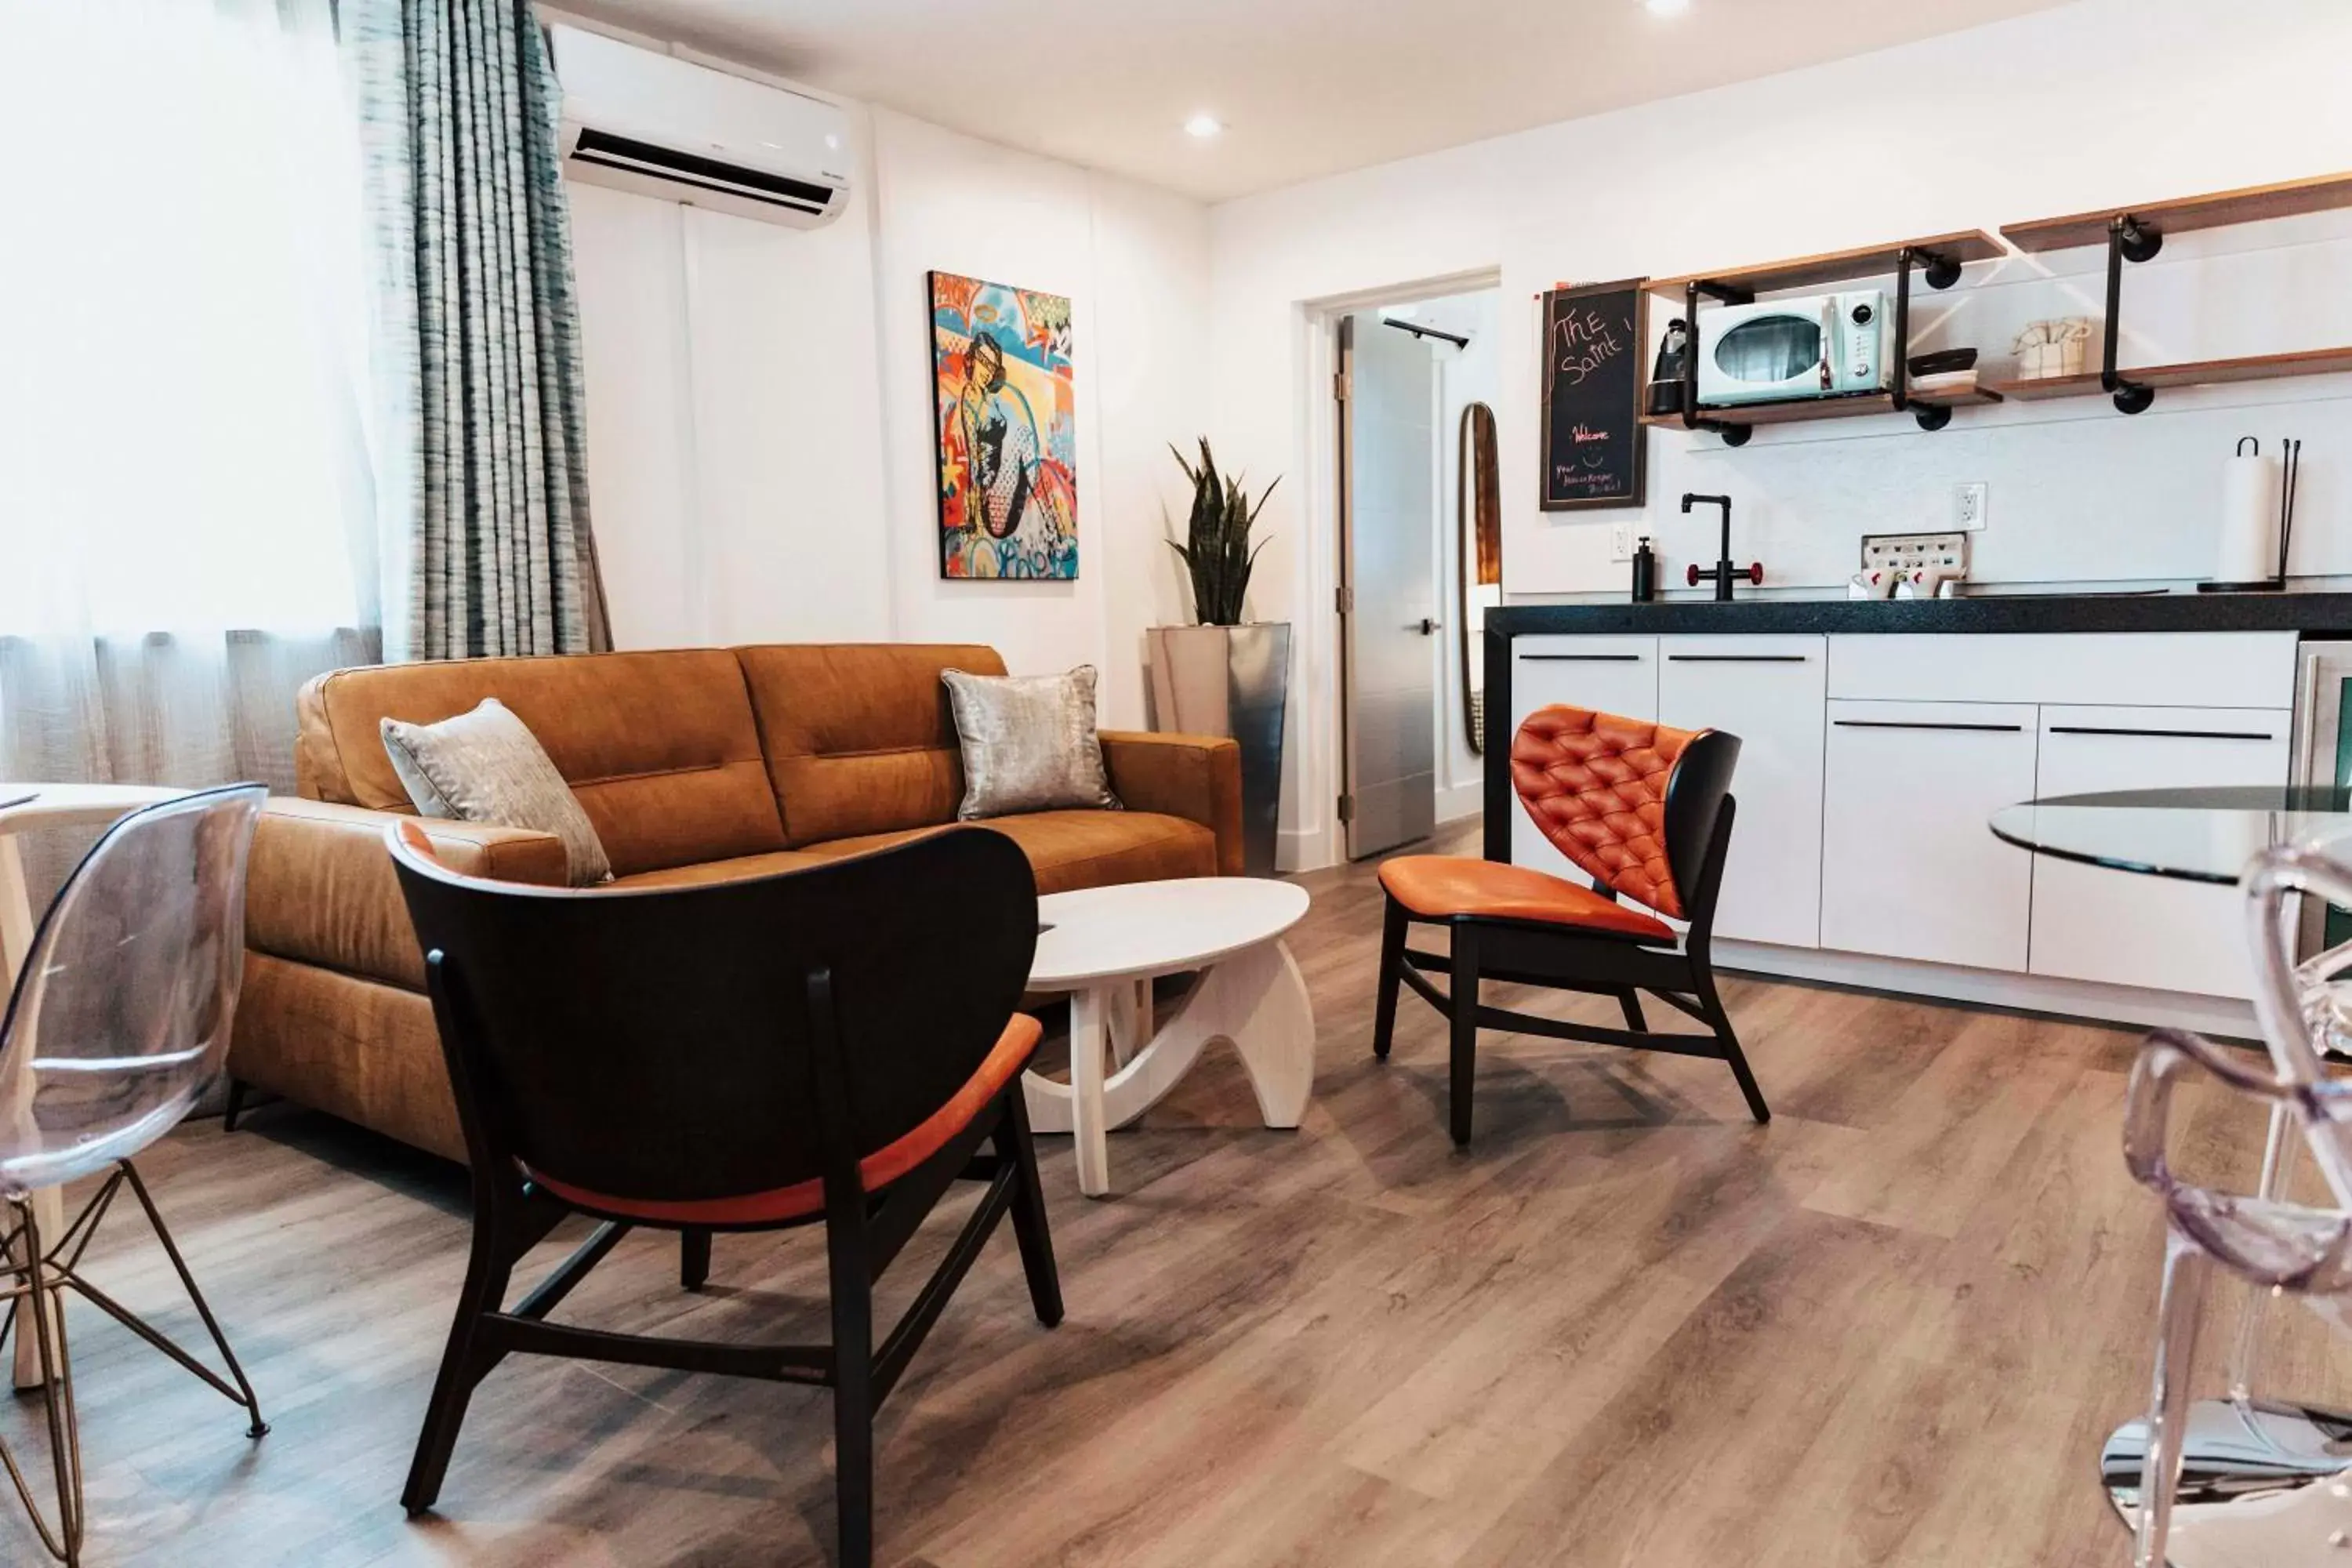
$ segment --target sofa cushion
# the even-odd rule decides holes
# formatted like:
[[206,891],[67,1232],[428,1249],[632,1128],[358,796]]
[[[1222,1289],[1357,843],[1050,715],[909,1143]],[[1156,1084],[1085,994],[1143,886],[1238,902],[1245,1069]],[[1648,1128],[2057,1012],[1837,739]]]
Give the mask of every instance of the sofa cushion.
[[952,822],[963,791],[958,737],[940,672],[950,668],[983,675],[1003,675],[1006,667],[992,648],[966,645],[767,645],[737,648],[782,824],[786,847]]
[[304,796],[383,810],[410,811],[410,799],[380,743],[379,722],[385,716],[411,723],[436,723],[496,696],[532,731],[574,791],[618,875],[786,848],[740,665],[726,649],[702,649],[381,666],[333,671],[309,683],[299,699],[298,783]]
[[565,845],[569,882],[581,887],[608,880],[612,873],[606,852],[572,792],[530,730],[494,697],[467,712],[433,724],[419,725],[387,717],[379,721],[385,750],[418,812],[428,817],[534,829],[558,837]]
[[[1214,876],[1219,873],[1217,838],[1208,827],[1177,817],[1136,811],[1054,810],[998,818],[977,824],[1013,838],[1028,855],[1040,895],[1084,888],[1178,878]],[[879,849],[936,829],[924,828],[850,837],[804,847],[810,856],[829,858]]]
[[1108,783],[1096,720],[1096,669],[1082,665],[1062,675],[1020,677],[975,675],[956,668],[942,671],[959,735],[965,784],[957,816],[965,822],[1054,808],[1121,809]]

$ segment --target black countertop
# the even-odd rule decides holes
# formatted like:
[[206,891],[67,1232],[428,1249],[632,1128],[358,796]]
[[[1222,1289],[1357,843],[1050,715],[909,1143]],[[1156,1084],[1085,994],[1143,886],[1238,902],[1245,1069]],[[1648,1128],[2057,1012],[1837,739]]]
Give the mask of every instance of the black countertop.
[[1604,601],[1508,605],[1486,611],[1485,623],[1490,636],[1675,633],[1680,634],[2036,633],[2290,631],[2352,637],[2352,589],[2336,579],[2275,593],[1985,591],[1955,599],[1885,601],[1796,595],[1760,595],[1727,604],[1698,597],[1664,599],[1646,604]]

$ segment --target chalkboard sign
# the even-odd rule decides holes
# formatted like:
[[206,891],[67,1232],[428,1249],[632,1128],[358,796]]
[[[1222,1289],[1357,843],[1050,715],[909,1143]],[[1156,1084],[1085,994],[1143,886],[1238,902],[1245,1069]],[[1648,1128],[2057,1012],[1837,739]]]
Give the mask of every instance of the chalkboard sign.
[[1642,506],[1644,502],[1646,428],[1639,423],[1643,389],[1642,358],[1646,343],[1646,293],[1640,279],[1551,290],[1542,297],[1541,509],[1554,510]]

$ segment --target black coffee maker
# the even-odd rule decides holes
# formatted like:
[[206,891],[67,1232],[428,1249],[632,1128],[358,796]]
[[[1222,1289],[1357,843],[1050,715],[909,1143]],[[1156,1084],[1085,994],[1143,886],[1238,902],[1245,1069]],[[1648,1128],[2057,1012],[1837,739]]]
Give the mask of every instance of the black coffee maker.
[[1683,382],[1691,344],[1689,325],[1683,318],[1671,319],[1658,350],[1653,374],[1645,395],[1645,412],[1652,416],[1674,415],[1682,411]]

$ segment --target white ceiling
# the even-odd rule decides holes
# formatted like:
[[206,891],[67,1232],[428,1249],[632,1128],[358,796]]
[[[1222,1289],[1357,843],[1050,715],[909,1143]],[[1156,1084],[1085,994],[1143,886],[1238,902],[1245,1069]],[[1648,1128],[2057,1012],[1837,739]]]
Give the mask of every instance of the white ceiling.
[[[1680,17],[1653,16],[1639,0],[557,0],[560,5],[990,140],[1214,200],[1717,85],[1764,76],[2050,7],[2063,0],[1693,0]],[[1182,122],[1207,111],[1229,128],[1209,142],[1186,136]],[[2020,70],[2050,70],[2053,90],[2064,91],[2064,63],[2020,61]]]

